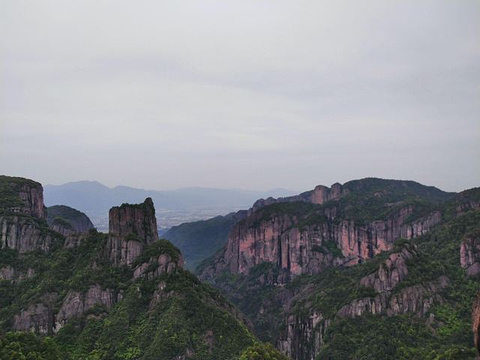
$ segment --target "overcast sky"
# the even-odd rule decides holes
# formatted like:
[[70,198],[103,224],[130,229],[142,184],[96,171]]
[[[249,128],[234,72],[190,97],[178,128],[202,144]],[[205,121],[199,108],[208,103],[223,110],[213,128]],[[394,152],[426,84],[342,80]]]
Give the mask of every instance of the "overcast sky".
[[33,178],[47,185],[79,180],[97,180],[110,186],[120,184],[152,189],[166,189],[195,186],[254,189],[283,187],[294,190],[307,190],[318,184],[329,184],[370,176],[413,180],[453,191],[480,185],[480,0],[349,1],[249,0],[188,1],[74,0],[40,1],[0,0],[0,173]]

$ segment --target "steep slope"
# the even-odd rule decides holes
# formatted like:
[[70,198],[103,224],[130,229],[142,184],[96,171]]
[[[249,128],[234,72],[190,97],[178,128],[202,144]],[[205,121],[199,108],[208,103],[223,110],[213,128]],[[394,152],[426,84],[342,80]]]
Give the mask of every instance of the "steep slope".
[[[31,203],[31,199],[15,195],[15,189],[24,189],[26,185],[35,187],[35,193],[42,192],[39,184],[23,179],[4,178],[4,186],[9,189],[8,202],[2,203],[3,215],[6,219],[21,217],[32,227],[34,234],[50,234],[53,240],[47,248],[40,241],[27,248],[12,247],[13,241],[9,232],[2,233],[7,240],[0,250],[0,329],[9,333],[0,335],[0,354],[8,354],[14,345],[18,353],[30,354],[34,343],[39,344],[37,358],[45,358],[45,351],[52,351],[52,358],[75,359],[227,359],[239,357],[246,348],[255,344],[256,340],[249,330],[248,325],[235,308],[210,286],[200,283],[196,277],[183,269],[183,260],[179,250],[166,240],[158,240],[155,213],[151,199],[136,205],[125,204],[110,211],[110,234],[102,234],[93,229],[78,237],[80,241],[70,242],[69,238],[49,229],[45,220],[31,215],[41,215]],[[41,336],[32,338],[19,335],[13,331],[28,332],[32,331]],[[31,243],[28,234],[21,232],[21,242]],[[43,339],[47,334],[53,338]]]
[[[210,281],[234,302],[253,322],[257,333],[264,340],[273,341],[281,351],[296,360],[333,359],[444,359],[473,359],[474,355],[471,331],[471,305],[480,286],[476,269],[480,220],[480,189],[473,189],[456,195],[425,192],[423,188],[416,188],[405,197],[385,191],[381,193],[386,203],[376,202],[378,187],[373,190],[358,195],[352,190],[341,198],[318,205],[306,201],[273,203],[253,210],[242,226],[253,234],[258,234],[251,247],[239,247],[242,251],[232,258],[226,257],[227,249],[202,265],[200,275]],[[345,261],[350,256],[333,232],[307,229],[315,226],[332,230],[349,216],[354,214],[354,226],[367,227],[374,222],[394,226],[389,235],[383,243],[388,245],[382,250],[362,258],[360,263]],[[271,262],[263,256],[268,248],[262,240],[274,237],[273,250],[276,243],[290,242],[295,230],[302,234],[299,238],[317,242],[323,267],[305,267],[310,259],[308,241],[300,252],[304,257],[287,256],[291,268],[282,267],[283,263],[274,255]],[[282,229],[275,234],[264,229],[264,215],[275,226],[277,219],[284,219],[284,228],[288,236],[282,235]],[[391,221],[405,208],[410,209],[400,222]],[[354,237],[358,242],[371,241],[368,236],[363,238],[360,231],[356,231]],[[425,227],[425,219],[436,218],[435,223]],[[228,242],[238,239],[234,228]],[[305,224],[313,214],[322,215],[312,219],[313,223]],[[296,251],[300,247],[290,246],[287,251]],[[250,253],[255,261],[244,261]],[[324,238],[333,240],[333,244],[323,242]],[[333,211],[340,219],[327,215]],[[303,270],[299,273],[292,272],[296,267]],[[335,262],[335,258],[343,258],[344,262]]]
[[186,223],[173,227],[166,232],[163,237],[171,242],[180,249],[185,259],[185,265],[188,270],[193,270],[204,260],[215,254],[221,248],[227,243],[229,233],[234,224],[243,219],[246,215],[246,211],[240,211],[238,212],[229,214],[225,216],[220,216],[210,219],[201,221]]
[[73,208],[63,205],[57,205],[46,208],[48,226],[54,230],[65,236],[72,235],[78,233],[84,233],[94,228],[94,227],[87,215]]

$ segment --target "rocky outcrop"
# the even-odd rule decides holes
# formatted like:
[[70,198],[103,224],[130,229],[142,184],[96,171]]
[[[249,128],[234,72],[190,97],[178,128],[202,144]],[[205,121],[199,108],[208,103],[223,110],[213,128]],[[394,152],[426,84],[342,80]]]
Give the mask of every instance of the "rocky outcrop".
[[389,255],[386,261],[380,264],[379,268],[373,273],[361,279],[359,283],[363,286],[373,288],[376,292],[381,293],[387,292],[393,290],[398,284],[400,282],[408,276],[408,270],[406,261],[415,255],[415,250],[404,248],[399,252],[395,252]]
[[0,268],[0,280],[13,281],[20,281],[24,279],[32,277],[35,273],[35,271],[31,268],[29,268],[25,271],[20,271],[20,272],[16,270],[11,266],[4,266],[6,267]]
[[467,235],[461,243],[460,250],[460,261],[461,267],[465,269],[467,276],[476,276],[480,274],[480,233],[476,232]]
[[45,219],[45,208],[43,200],[43,188],[41,184],[33,181],[25,179],[25,181],[23,184],[15,186],[18,196],[23,203],[23,205],[11,207],[9,210],[12,212],[27,215],[41,219]]
[[53,230],[58,232],[67,237],[75,234],[84,233],[95,228],[86,214],[70,207],[62,205],[47,207],[47,221],[49,225]]
[[159,240],[154,206],[151,198],[147,198],[144,203],[135,205],[125,204],[119,207],[114,207],[110,209],[109,216],[109,238],[107,246],[108,256],[115,265],[131,265],[135,259],[142,253],[144,246]]
[[0,269],[0,280],[5,280],[10,281],[14,279],[15,277],[15,269],[11,266],[7,266]]
[[332,200],[338,200],[342,197],[348,194],[350,191],[339,183],[335,183],[329,188],[325,186],[321,185],[316,186],[314,190],[305,192],[301,194],[287,197],[283,197],[275,199],[271,197],[266,199],[260,199],[255,202],[252,207],[249,211],[249,215],[262,208],[273,204],[289,202],[305,202],[320,205]]
[[54,331],[57,332],[65,325],[67,321],[74,317],[82,316],[84,314],[89,310],[99,305],[103,306],[108,310],[118,301],[121,299],[121,294],[117,293],[110,289],[103,289],[100,285],[96,284],[89,287],[87,291],[83,293],[82,292],[70,291],[66,296],[59,311],[55,317],[55,326]]
[[148,262],[143,263],[137,266],[134,270],[134,278],[144,277],[149,278],[157,277],[164,273],[170,274],[174,272],[178,269],[183,267],[183,260],[181,256],[177,259],[173,259],[169,254],[162,254],[157,257],[151,257]]
[[27,309],[22,310],[19,314],[15,315],[13,321],[13,329],[17,331],[31,331],[43,334],[52,334],[54,325],[54,306],[57,295],[55,294],[46,294],[39,303],[30,305]]
[[398,292],[392,295],[389,293],[382,293],[373,298],[368,298],[358,299],[343,307],[338,311],[337,316],[350,318],[360,316],[365,313],[378,314],[385,314],[390,316],[408,313],[414,313],[419,316],[423,316],[431,307],[434,302],[443,303],[443,298],[437,293],[442,289],[449,285],[449,279],[442,275],[437,281],[422,285],[417,285],[405,288]]

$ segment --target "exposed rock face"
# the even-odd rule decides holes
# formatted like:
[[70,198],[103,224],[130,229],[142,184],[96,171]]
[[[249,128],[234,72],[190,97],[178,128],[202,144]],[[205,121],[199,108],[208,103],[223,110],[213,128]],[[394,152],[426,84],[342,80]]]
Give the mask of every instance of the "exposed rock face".
[[131,265],[136,257],[140,255],[145,245],[147,245],[159,240],[154,206],[151,198],[147,198],[144,203],[135,205],[125,204],[119,207],[114,207],[110,209],[109,216],[109,230],[110,234],[107,248],[110,259],[116,265]]
[[70,291],[65,298],[59,311],[55,318],[55,326],[54,331],[57,332],[65,325],[68,320],[74,317],[82,315],[90,309],[97,305],[103,305],[106,309],[110,309],[116,302],[120,300],[121,295],[116,293],[110,289],[102,289],[100,285],[91,285],[86,293]]
[[479,354],[479,359],[480,357],[480,294],[479,294],[473,306],[472,319],[472,329],[473,331],[475,348],[476,348]]
[[480,272],[480,234],[474,233],[476,234],[469,234],[462,242],[460,248],[460,265],[465,269],[467,276],[477,276]]
[[56,237],[55,233],[48,231],[40,227],[38,223],[29,217],[13,215],[0,216],[0,229],[1,233],[0,244],[0,248],[6,248],[15,249],[22,253],[35,250],[39,250],[48,251]]
[[371,274],[361,279],[360,284],[366,287],[370,287],[379,293],[390,291],[401,281],[407,277],[408,273],[408,269],[406,264],[406,260],[414,256],[413,250],[408,250],[404,247],[401,252],[392,253],[385,262],[380,265],[378,270]]
[[15,271],[13,267],[9,266],[7,266],[0,269],[0,280],[6,280],[10,281],[14,279],[15,275]]
[[392,295],[385,293],[380,294],[374,298],[368,298],[358,299],[343,307],[338,311],[337,316],[344,317],[354,317],[363,315],[364,313],[379,314],[385,314],[389,316],[408,313],[414,313],[419,316],[423,316],[431,307],[435,300],[439,303],[443,303],[443,298],[437,294],[440,290],[448,286],[449,282],[448,278],[441,276],[438,281],[429,283],[425,285],[417,285],[403,289],[398,293]]
[[211,278],[221,271],[227,270],[233,273],[247,273],[253,267],[263,262],[270,262],[277,265],[285,275],[278,281],[285,282],[292,276],[304,274],[317,274],[323,271],[326,267],[335,266],[351,266],[370,258],[384,251],[392,249],[393,244],[397,239],[404,238],[409,239],[424,234],[441,221],[441,214],[436,212],[410,223],[406,221],[413,211],[412,206],[407,206],[384,221],[375,221],[365,225],[358,225],[353,221],[344,220],[339,222],[335,220],[334,211],[328,208],[325,220],[315,225],[299,227],[300,222],[296,216],[284,215],[277,215],[265,220],[261,211],[253,213],[245,220],[238,223],[232,228],[227,245],[223,253],[217,256],[215,264],[204,269],[201,275],[205,280]]
[[15,281],[19,281],[28,278],[32,277],[35,273],[35,272],[32,268],[28,268],[27,271],[20,272],[15,270],[12,266],[6,266],[0,269],[0,280]]
[[279,350],[290,358],[294,359],[315,360],[322,346],[325,333],[331,322],[331,320],[325,319],[321,313],[317,312],[315,312],[306,318],[294,315],[290,315],[287,320],[287,328],[285,336],[277,341],[277,347]]
[[134,269],[134,278],[143,277],[151,278],[159,276],[164,273],[168,273],[169,274],[175,272],[178,268],[183,268],[183,260],[181,256],[178,260],[171,259],[173,258],[168,254],[162,254],[157,257],[151,257],[149,261],[141,264]]
[[32,331],[43,334],[53,334],[54,316],[53,308],[57,294],[46,294],[40,303],[30,305],[27,309],[23,310],[18,314],[14,316],[13,325],[13,329],[17,331]]
[[21,186],[20,190],[18,194],[20,198],[24,203],[24,206],[17,207],[11,208],[11,211],[35,217],[41,219],[45,219],[45,208],[43,200],[43,188],[40,183],[36,183],[32,181],[28,181],[28,182]]

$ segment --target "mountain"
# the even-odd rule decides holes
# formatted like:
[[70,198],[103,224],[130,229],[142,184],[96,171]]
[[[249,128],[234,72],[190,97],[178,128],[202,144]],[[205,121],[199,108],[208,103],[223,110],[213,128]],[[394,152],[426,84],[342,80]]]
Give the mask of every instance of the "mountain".
[[94,229],[94,227],[90,219],[83,213],[75,209],[62,205],[58,205],[50,207],[46,208],[47,216],[47,222],[50,228],[56,231],[61,233],[66,236],[76,233],[88,232],[89,230]]
[[[203,284],[192,274],[183,269],[183,258],[179,250],[169,242],[158,238],[156,215],[152,199],[148,198],[140,204],[123,204],[109,210],[109,234],[103,234],[94,229],[73,231],[65,235],[55,230],[55,219],[49,228],[43,203],[41,184],[26,179],[1,176],[0,181],[0,354],[2,359],[149,359],[250,359],[249,354],[258,350],[270,354],[272,359],[285,359],[277,350],[258,342],[250,329],[250,325],[234,306],[209,285]],[[78,212],[62,208],[61,213],[68,220]]]
[[45,202],[47,206],[60,205],[66,205],[82,211],[88,215],[98,229],[105,230],[108,223],[105,215],[110,207],[118,205],[124,202],[131,203],[140,202],[150,196],[157,205],[157,209],[162,211],[162,227],[167,227],[194,220],[206,219],[248,207],[257,199],[263,197],[292,195],[290,191],[282,189],[276,189],[268,191],[253,191],[229,189],[188,188],[175,190],[161,191],[137,189],[125,186],[110,188],[95,181],[81,181],[58,185],[45,185]]
[[335,359],[474,359],[475,353],[471,333],[471,306],[480,288],[480,188],[454,194],[413,182],[377,179],[363,179],[342,184],[334,184],[331,188],[320,186],[311,191],[289,198],[260,200],[250,209],[247,217],[234,225],[223,249],[199,266],[198,273],[201,279],[208,281],[232,301],[253,322],[255,331],[262,340],[275,343],[277,348],[294,360]]

